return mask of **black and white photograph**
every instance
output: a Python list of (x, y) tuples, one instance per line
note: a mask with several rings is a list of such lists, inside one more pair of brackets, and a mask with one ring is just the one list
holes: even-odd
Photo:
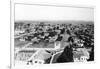
[(51, 64), (70, 63), (78, 63), (89, 62), (94, 61), (95, 57), (94, 59), (94, 8), (88, 7), (80, 7), (68, 6), (52, 5), (34, 4), (23, 4), (18, 3), (14, 4), (14, 39), (14, 64), (17, 65), (33, 65), (33, 66), (37, 64)]

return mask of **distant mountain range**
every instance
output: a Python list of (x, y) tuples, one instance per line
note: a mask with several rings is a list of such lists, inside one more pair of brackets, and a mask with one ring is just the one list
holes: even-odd
[(54, 24), (93, 24), (95, 22), (91, 21), (82, 21), (78, 20), (80, 21), (69, 20), (65, 20), (61, 21), (61, 20), (56, 21), (58, 20), (54, 21), (56, 20), (48, 21), (38, 21), (26, 20), (22, 20), (20, 21), (15, 21), (15, 23), (27, 23), (25, 24), (30, 23), (34, 23), (35, 24), (39, 23), (43, 22), (41, 23)]

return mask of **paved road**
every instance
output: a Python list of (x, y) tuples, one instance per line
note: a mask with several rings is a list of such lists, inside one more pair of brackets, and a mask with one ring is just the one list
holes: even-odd
[(22, 50), (23, 50), (27, 47), (32, 44), (31, 42), (27, 44), (26, 45), (19, 49), (19, 48), (14, 52), (17, 53)]

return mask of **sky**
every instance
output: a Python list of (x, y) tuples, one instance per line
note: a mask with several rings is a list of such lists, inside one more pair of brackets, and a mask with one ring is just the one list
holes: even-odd
[(34, 5), (20, 4), (15, 4), (15, 21), (22, 20), (33, 20), (34, 22), (34, 20), (38, 21), (39, 19), (39, 21), (44, 20), (48, 20), (46, 21), (51, 20), (59, 20), (57, 21), (62, 20), (75, 20), (78, 21), (76, 20), (89, 21), (94, 21), (94, 9), (92, 8), (86, 8), (72, 7), (64, 7), (50, 6), (45, 6), (41, 5), (43, 6), (38, 5)]

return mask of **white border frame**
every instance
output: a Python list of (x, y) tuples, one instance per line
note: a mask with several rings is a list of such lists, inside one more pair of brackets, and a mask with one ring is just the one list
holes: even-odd
[[(12, 0), (10, 1), (10, 66), (12, 69), (15, 68), (15, 62), (14, 62), (14, 21), (15, 21), (15, 18), (14, 17), (15, 17), (15, 13), (14, 12), (15, 12), (15, 4), (23, 4), (24, 5), (24, 4), (27, 4), (27, 5), (38, 5), (38, 6), (75, 7), (75, 8), (91, 8), (91, 9), (94, 9), (94, 25), (95, 25), (95, 9), (97, 7), (93, 6), (92, 5), (90, 6), (90, 5), (69, 5), (68, 3), (67, 5), (60, 5), (60, 4), (37, 4), (33, 2), (29, 2), (27, 3), (27, 1), (26, 2), (20, 1), (18, 2), (18, 1), (14, 1), (14, 0)], [(95, 27), (94, 27), (94, 31), (95, 31)], [(27, 67), (26, 65), (24, 68)], [(31, 67), (29, 67), (30, 69)], [(95, 42), (95, 41), (94, 42)], [(95, 51), (95, 50), (94, 50)], [(95, 53), (95, 52), (94, 53)], [(40, 65), (41, 66), (41, 65)], [(33, 66), (32, 67), (33, 67)], [(22, 68), (22, 67), (21, 67)]]

